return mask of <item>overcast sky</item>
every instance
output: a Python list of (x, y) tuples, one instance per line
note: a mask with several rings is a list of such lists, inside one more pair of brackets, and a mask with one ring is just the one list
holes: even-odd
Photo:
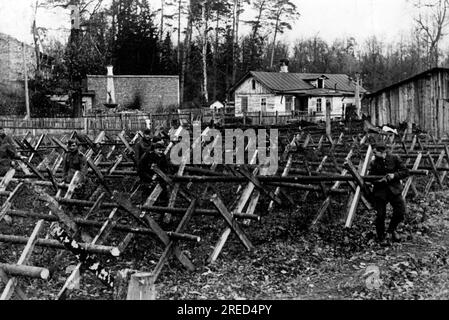
[[(375, 35), (382, 39), (389, 41), (398, 39), (401, 34), (408, 36), (413, 24), (411, 4), (406, 0), (291, 0), (298, 6), (301, 16), (294, 25), (293, 29), (284, 36), (287, 40), (292, 40), (302, 37), (307, 37), (318, 35), (325, 40), (330, 42), (337, 38), (349, 36), (354, 36), (359, 44), (368, 36)], [(30, 33), (34, 0), (0, 0), (0, 32), (6, 33), (20, 39), (31, 43), (32, 39)], [(69, 11), (61, 9), (54, 12), (41, 13), (38, 17), (38, 25), (49, 28), (51, 33), (56, 34), (58, 28), (69, 28)], [(161, 0), (149, 0), (153, 8), (159, 8)]]

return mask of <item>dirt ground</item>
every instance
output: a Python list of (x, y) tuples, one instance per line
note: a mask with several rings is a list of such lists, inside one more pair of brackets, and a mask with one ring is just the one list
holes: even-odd
[[(202, 242), (183, 244), (181, 248), (197, 267), (197, 271), (189, 272), (183, 269), (178, 262), (172, 259), (165, 266), (156, 284), (156, 299), (283, 299), (288, 300), (345, 299), (384, 299), (388, 300), (429, 299), (449, 299), (449, 248), (449, 195), (447, 191), (431, 193), (426, 199), (408, 200), (408, 215), (400, 231), (404, 238), (403, 242), (382, 247), (374, 241), (374, 212), (359, 210), (350, 229), (343, 228), (341, 210), (345, 203), (336, 198), (332, 205), (333, 213), (327, 213), (314, 229), (309, 228), (320, 202), (312, 192), (308, 202), (299, 207), (275, 209), (269, 216), (266, 212), (267, 202), (261, 201), (257, 211), (262, 217), (261, 222), (253, 222), (244, 229), (257, 251), (249, 253), (235, 235), (231, 235), (217, 261), (210, 265), (205, 262), (226, 225), (222, 218), (195, 216), (185, 231), (202, 237)], [(77, 263), (76, 258), (67, 250), (55, 264), (55, 256), (60, 251), (37, 247), (30, 262), (37, 266), (52, 267), (53, 274), (49, 281), (20, 278), (20, 283), (30, 298), (42, 300), (54, 299), (69, 274), (68, 267)], [(116, 259), (100, 257), (102, 263), (114, 271), (129, 269), (152, 271), (164, 249), (155, 239), (140, 235), (130, 245), (122, 256)], [(66, 299), (112, 300), (115, 295), (88, 271), (81, 279), (80, 289), (71, 291)], [(12, 263), (18, 260), (23, 246), (0, 243), (0, 262)], [(14, 218), (12, 225), (0, 223), (0, 233), (11, 234), (12, 228), (25, 234), (30, 234), (33, 224), (27, 223), (28, 219)], [(113, 244), (125, 235), (116, 232), (108, 244)], [(23, 200), (31, 196), (23, 193)], [(27, 204), (33, 208), (33, 202)]]

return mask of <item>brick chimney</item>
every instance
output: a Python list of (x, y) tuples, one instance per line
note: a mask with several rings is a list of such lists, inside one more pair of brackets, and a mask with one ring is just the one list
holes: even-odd
[(106, 100), (108, 104), (114, 104), (116, 103), (115, 96), (114, 77), (113, 72), (113, 67), (112, 65), (108, 65), (107, 68), (107, 93)]
[(280, 62), (280, 73), (286, 73), (290, 72), (288, 70), (289, 60), (287, 59), (281, 59)]
[(80, 28), (80, 14), (79, 5), (75, 2), (77, 1), (72, 1), (72, 2), (69, 6), (69, 8), (71, 12), (71, 29), (74, 30), (79, 30)]

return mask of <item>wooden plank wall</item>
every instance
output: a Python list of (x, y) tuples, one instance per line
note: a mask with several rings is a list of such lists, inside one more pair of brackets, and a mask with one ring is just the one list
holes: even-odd
[(431, 73), (423, 74), (421, 77), (392, 88), (382, 92), (377, 95), (367, 98), (367, 109), (371, 117), (373, 123), (380, 126), (386, 124), (397, 125), (401, 122), (406, 122), (410, 116), (412, 121), (422, 129), (427, 131), (437, 137), (441, 137), (449, 133), (449, 92), (449, 72), (440, 70)]

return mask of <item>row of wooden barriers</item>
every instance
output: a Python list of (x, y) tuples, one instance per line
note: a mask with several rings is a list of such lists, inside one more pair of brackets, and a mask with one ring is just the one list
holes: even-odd
[[(243, 165), (225, 165), (208, 158), (208, 165), (193, 165), (188, 163), (197, 144), (213, 146), (220, 139), (210, 139), (210, 129), (205, 127), (201, 136), (191, 142), (191, 151), (183, 156), (175, 174), (169, 175), (154, 167), (160, 181), (143, 204), (138, 197), (140, 185), (135, 169), (133, 145), (141, 138), (141, 131), (131, 135), (123, 132), (116, 136), (109, 136), (102, 132), (93, 139), (75, 132), (58, 138), (50, 135), (14, 137), (18, 150), (29, 159), (17, 162), (0, 181), (0, 231), (7, 234), (0, 234), (0, 247), (4, 253), (10, 248), (24, 247), (17, 261), (7, 261), (11, 255), (0, 255), (0, 278), (3, 283), (0, 299), (28, 299), (25, 278), (50, 279), (52, 266), (40, 266), (40, 256), (32, 253), (36, 246), (56, 251), (54, 264), (65, 254), (73, 255), (77, 262), (57, 293), (55, 299), (65, 299), (69, 290), (76, 287), (80, 277), (87, 271), (92, 272), (101, 283), (112, 290), (117, 290), (123, 274), (105, 266), (104, 260), (119, 259), (136, 239), (154, 239), (163, 249), (153, 270), (131, 271), (127, 299), (141, 298), (145, 286), (155, 282), (170, 259), (176, 260), (187, 270), (194, 271), (196, 267), (182, 246), (201, 242), (203, 237), (187, 232), (203, 221), (200, 217), (209, 216), (224, 221), (225, 228), (216, 230), (212, 236), (217, 242), (208, 256), (207, 263), (215, 263), (232, 234), (247, 251), (256, 250), (251, 240), (251, 224), (273, 217), (277, 210), (284, 207), (293, 208), (306, 201), (313, 194), (319, 201), (315, 216), (310, 219), (310, 228), (314, 227), (344, 199), (346, 206), (343, 225), (351, 227), (357, 212), (373, 209), (368, 199), (368, 182), (381, 178), (368, 175), (369, 163), (373, 157), (372, 146), (374, 142), (383, 140), (403, 159), (411, 174), (405, 182), (403, 196), (426, 196), (434, 187), (443, 188), (449, 167), (448, 141), (421, 134), (399, 136), (361, 133), (348, 135), (343, 133), (328, 136), (319, 132), (286, 132), (281, 139), (289, 142), (278, 146), (281, 151), (278, 171), (270, 176), (266, 164), (258, 163), (256, 153)], [(67, 139), (77, 138), (89, 164), (88, 179), (82, 179), (77, 171), (70, 183), (59, 183)], [(167, 155), (176, 144), (182, 128), (171, 128), (171, 140), (165, 151)], [(169, 190), (168, 204), (158, 205), (162, 191)], [(86, 228), (97, 230), (93, 237), (84, 232)], [(161, 215), (172, 224), (164, 224), (156, 215)], [(17, 234), (26, 229), (28, 234)], [(224, 224), (216, 223), (216, 229)], [(26, 198), (22, 195), (26, 188)]]

